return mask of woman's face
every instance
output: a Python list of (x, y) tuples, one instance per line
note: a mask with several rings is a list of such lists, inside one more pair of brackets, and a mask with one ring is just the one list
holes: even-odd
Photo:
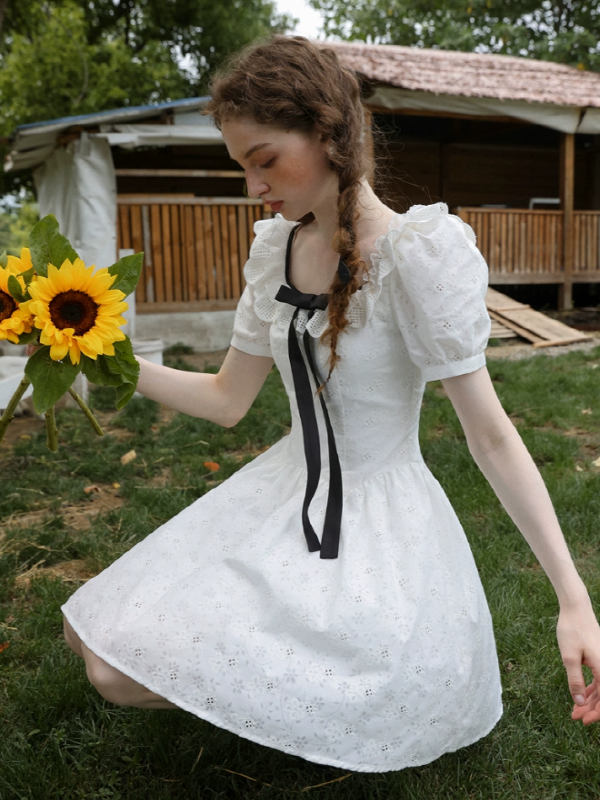
[(317, 134), (288, 130), (259, 123), (250, 118), (245, 117), (222, 122), (221, 131), (230, 156), (240, 164), (245, 171), (248, 192), (251, 197), (261, 197), (275, 212), (279, 212), (289, 221), (297, 220), (316, 208), (328, 204), (337, 197), (338, 185), (337, 176), (329, 166), (326, 154), (326, 147)]

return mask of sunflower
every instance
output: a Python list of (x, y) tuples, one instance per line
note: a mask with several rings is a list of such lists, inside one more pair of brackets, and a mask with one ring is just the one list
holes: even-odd
[(31, 259), (29, 249), (23, 247), (20, 257), (8, 256), (6, 268), (0, 267), (0, 340), (7, 340), (17, 345), (20, 334), (32, 332), (33, 324), (33, 319), (25, 303), (19, 304), (10, 294), (8, 290), (8, 280), (11, 275), (15, 276), (20, 285), (22, 292), (26, 290), (25, 281), (19, 274), (26, 271), (31, 267)]
[(42, 330), (39, 343), (50, 346), (50, 357), (57, 361), (63, 359), (68, 352), (72, 364), (79, 364), (81, 354), (96, 360), (98, 355), (114, 356), (113, 342), (125, 340), (126, 336), (118, 328), (127, 322), (120, 314), (129, 307), (122, 299), (126, 296), (121, 290), (109, 288), (118, 276), (110, 275), (107, 268), (100, 269), (94, 273), (94, 266), (87, 267), (79, 258), (72, 263), (67, 258), (59, 269), (49, 263), (47, 278), (40, 276), (29, 287), (32, 299), (25, 304), (29, 312), (35, 316), (35, 326)]

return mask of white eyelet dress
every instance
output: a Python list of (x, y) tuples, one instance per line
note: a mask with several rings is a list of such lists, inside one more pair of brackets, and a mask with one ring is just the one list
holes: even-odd
[[(293, 224), (280, 216), (255, 223), (256, 237), (244, 272), (247, 283), (236, 313), (232, 346), (246, 353), (274, 358), (291, 401), (292, 430), (272, 447), (178, 514), (77, 591), (62, 608), (71, 625), (92, 651), (125, 674), (189, 712), (248, 739), (320, 763), (357, 771), (380, 772), (424, 764), (482, 738), (494, 727), (502, 713), (500, 676), (490, 613), (469, 544), (448, 499), (424, 463), (418, 444), (419, 413), (425, 382), (472, 372), (483, 366), (490, 324), (484, 301), (488, 270), (470, 229), (442, 203), (415, 207), (391, 220), (389, 232), (378, 240), (367, 284), (351, 296), (347, 328), (337, 342), (341, 359), (323, 393), (341, 466), (343, 505), (337, 558), (309, 551), (301, 517), (307, 482), (307, 461), (288, 348), (293, 306), (274, 298), (285, 281), (285, 250)], [(322, 531), (329, 492), (330, 454), (324, 417), (311, 374), (321, 456), (321, 475), (308, 515), (318, 537)], [(301, 308), (294, 323), (301, 344), (308, 329), (316, 370), (325, 379), (329, 347), (318, 341), (327, 324), (327, 310)]]

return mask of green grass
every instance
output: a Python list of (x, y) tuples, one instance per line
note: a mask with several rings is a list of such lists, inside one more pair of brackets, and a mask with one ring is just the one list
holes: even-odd
[[(11, 642), (0, 655), (0, 800), (73, 800), (97, 798), (140, 800), (228, 798), (294, 798), (305, 788), (343, 777), (344, 771), (316, 766), (239, 738), (183, 712), (118, 708), (103, 701), (87, 683), (82, 663), (62, 642), (60, 607), (76, 586), (42, 570), (73, 560), (97, 572), (282, 436), (290, 423), (289, 405), (275, 368), (248, 415), (232, 430), (180, 415), (168, 418), (159, 406), (145, 398), (135, 398), (120, 412), (110, 411), (111, 390), (94, 390), (92, 402), (111, 432), (100, 440), (76, 409), (58, 412), (60, 450), (49, 453), (43, 433), (0, 449), (0, 520), (42, 508), (41, 519), (0, 536), (0, 642)], [(356, 774), (302, 794), (334, 800), (420, 800), (596, 798), (600, 795), (600, 728), (570, 721), (571, 702), (555, 639), (557, 604), (549, 582), (469, 456), (460, 426), (439, 384), (431, 384), (426, 392), (422, 418), (422, 447), (427, 462), (444, 487), (465, 528), (477, 562), (493, 616), (504, 690), (505, 714), (498, 726), (482, 741), (424, 767), (383, 774)], [(600, 599), (600, 470), (591, 463), (600, 456), (599, 350), (516, 362), (490, 361), (489, 368), (502, 402), (520, 430), (548, 484), (571, 549), (597, 607)], [(83, 491), (90, 483), (111, 488), (115, 482), (124, 504), (92, 518), (88, 530), (71, 529), (63, 519), (66, 506), (97, 502)], [(14, 579), (43, 561), (41, 572), (27, 587)], [(133, 448), (138, 458), (123, 467), (119, 457)], [(213, 474), (202, 465), (215, 460), (222, 468)]]

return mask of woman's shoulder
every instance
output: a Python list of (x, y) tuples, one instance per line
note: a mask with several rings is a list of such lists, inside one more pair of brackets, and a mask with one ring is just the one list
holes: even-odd
[(390, 224), (390, 232), (395, 232), (394, 239), (399, 240), (402, 234), (410, 238), (412, 234), (417, 233), (424, 237), (431, 236), (445, 236), (450, 239), (459, 238), (465, 238), (476, 245), (476, 238), (473, 229), (458, 216), (450, 213), (448, 205), (442, 202), (424, 205), (418, 203), (412, 206), (404, 213), (396, 214)]

